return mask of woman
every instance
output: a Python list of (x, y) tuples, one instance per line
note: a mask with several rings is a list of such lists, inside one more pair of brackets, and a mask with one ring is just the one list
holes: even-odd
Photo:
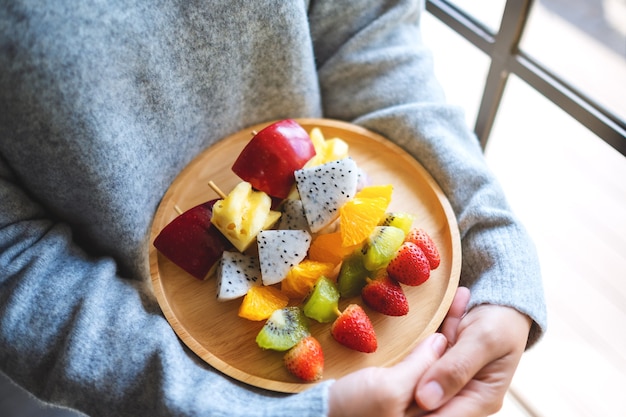
[[(95, 415), (229, 415), (256, 416), (419, 415), (424, 410), (437, 410), (431, 415), (480, 416), (498, 409), (523, 351), (537, 341), (545, 328), (545, 309), (537, 259), (528, 236), (509, 208), (459, 110), (446, 104), (432, 72), (431, 58), (420, 38), (421, 1), (211, 1), (116, 1), (50, 2), (10, 0), (0, 8), (0, 365), (7, 375), (41, 399)], [(286, 396), (252, 388), (226, 377), (200, 361), (182, 345), (161, 315), (149, 289), (147, 258), (149, 229), (157, 204), (175, 176), (195, 155), (216, 141), (249, 125), (289, 117), (324, 117), (350, 121), (382, 134), (415, 156), (440, 184), (455, 210), (462, 237), (463, 261), (461, 283), (472, 290), (466, 315), (467, 292), (461, 291), (440, 335), (432, 336), (397, 368), (364, 370), (336, 381), (325, 382), (297, 395)]]

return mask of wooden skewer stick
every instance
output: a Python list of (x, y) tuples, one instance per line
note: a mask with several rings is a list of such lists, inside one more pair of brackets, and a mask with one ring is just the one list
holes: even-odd
[(212, 181), (209, 181), (209, 185), (222, 199), (226, 198), (226, 194)]
[(180, 216), (183, 212), (180, 207), (176, 204), (174, 205), (174, 209)]

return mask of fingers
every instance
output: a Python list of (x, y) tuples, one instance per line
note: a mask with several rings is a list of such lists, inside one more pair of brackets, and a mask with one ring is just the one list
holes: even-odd
[(441, 326), (440, 330), (446, 337), (450, 345), (456, 344), (457, 330), (460, 322), (464, 315), (465, 315), (466, 309), (470, 299), (470, 290), (465, 287), (459, 287), (456, 292), (454, 299), (444, 321)]
[[(459, 324), (465, 313), (470, 297), (470, 292), (468, 288), (463, 287), (459, 287), (456, 292), (450, 308), (441, 327), (441, 333), (436, 334), (427, 339), (410, 354), (409, 354), (405, 360), (411, 362), (412, 356), (419, 356), (422, 360), (414, 366), (430, 366), (443, 354), (442, 350), (440, 354), (438, 349), (443, 349), (436, 344), (444, 343), (444, 339), (449, 345), (453, 345), (456, 341), (456, 335)], [(424, 354), (420, 352), (428, 347), (430, 343), (438, 357), (428, 361), (424, 360)], [(443, 391), (436, 384), (432, 384), (426, 388), (437, 392), (428, 394), (429, 397), (437, 398), (443, 396)], [(416, 369), (417, 375), (422, 375), (426, 368), (422, 370)]]
[(408, 407), (404, 412), (404, 417), (419, 417), (425, 415), (425, 411), (417, 406), (414, 400), (414, 394), (417, 382), (422, 376), (437, 360), (441, 358), (447, 347), (448, 343), (445, 337), (440, 333), (436, 333), (429, 336), (414, 349), (399, 363), (392, 367), (391, 371), (396, 373), (394, 378), (396, 382), (401, 381), (407, 385), (413, 384), (414, 388), (409, 391), (407, 401)]
[(361, 417), (372, 416), (404, 416), (414, 402), (414, 396), (418, 380), (443, 354), (447, 346), (447, 341), (442, 334), (433, 334), (419, 344), (400, 362), (393, 366), (387, 368), (373, 367), (365, 368), (342, 377), (335, 381), (329, 394), (329, 416), (357, 416)]
[[(531, 322), (527, 317), (513, 309), (501, 306), (482, 305), (472, 309), (456, 327), (457, 341), (423, 376), (416, 391), (416, 400), (421, 407), (431, 410), (437, 409), (446, 403), (439, 411), (443, 415), (460, 415), (443, 413), (443, 409), (465, 407), (469, 409), (477, 406), (486, 409), (498, 404), (504, 396), (523, 352)], [(475, 415), (468, 413), (460, 413), (468, 416)]]
[(470, 337), (459, 338), (458, 342), (450, 348), (442, 358), (433, 366), (420, 383), (416, 392), (416, 400), (421, 407), (429, 410), (433, 410), (439, 407), (449, 398), (461, 390), (489, 361), (489, 357), (480, 341)]
[(408, 373), (407, 378), (416, 380), (423, 375), (426, 370), (432, 366), (442, 356), (446, 349), (448, 342), (444, 335), (439, 333), (436, 333), (429, 336), (414, 348), (400, 363), (396, 364), (393, 368), (398, 370), (404, 373)]
[(422, 417), (428, 415), (429, 411), (423, 409), (418, 406), (417, 404), (413, 404), (407, 411), (406, 409), (405, 416), (403, 417)]
[[(452, 398), (442, 406), (433, 412), (426, 412), (424, 415), (435, 417), (454, 417), (458, 416), (469, 417), (482, 417), (496, 413), (501, 409), (503, 401), (499, 395), (488, 387), (477, 387), (471, 386), (463, 390), (463, 394)], [(480, 385), (472, 380), (471, 385)]]

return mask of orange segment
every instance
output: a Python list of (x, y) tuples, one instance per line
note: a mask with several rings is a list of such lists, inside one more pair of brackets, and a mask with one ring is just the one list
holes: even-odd
[(386, 199), (388, 205), (391, 201), (393, 186), (390, 184), (386, 185), (375, 185), (367, 186), (360, 190), (355, 196), (355, 198), (367, 198), (382, 197)]
[(356, 247), (354, 246), (350, 246), (346, 247), (342, 246), (342, 236), (340, 231), (331, 233), (321, 234), (315, 237), (309, 249), (309, 259), (321, 262), (327, 262), (336, 265), (340, 263), (348, 255), (353, 252)]
[(245, 296), (239, 309), (238, 315), (243, 318), (254, 321), (259, 321), (267, 319), (276, 310), (287, 306), (289, 302), (289, 297), (277, 288), (269, 286), (257, 286), (251, 288)]
[(370, 235), (374, 228), (381, 220), (385, 216), (389, 201), (386, 197), (356, 197), (345, 204), (340, 209), (340, 229), (342, 241), (342, 246), (353, 246), (361, 243)]
[(299, 264), (293, 267), (281, 282), (281, 291), (290, 298), (305, 298), (319, 277), (322, 276), (331, 277), (335, 268), (335, 264), (331, 263), (315, 261), (309, 259), (305, 259)]

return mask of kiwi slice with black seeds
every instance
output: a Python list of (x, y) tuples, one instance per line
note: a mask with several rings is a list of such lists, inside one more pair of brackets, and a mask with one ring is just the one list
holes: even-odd
[(301, 308), (294, 306), (290, 306), (274, 311), (267, 320), (263, 327), (256, 337), (256, 342), (260, 348), (281, 351), (285, 351), (296, 345), (302, 338), (309, 335), (308, 322)]
[(390, 226), (376, 226), (364, 245), (361, 250), (363, 257), (363, 264), (368, 271), (375, 271), (386, 266), (390, 261), (403, 242), (405, 237), (404, 231), (398, 227)]
[(415, 217), (413, 214), (404, 212), (388, 212), (385, 216), (379, 223), (380, 226), (393, 226), (402, 229), (406, 235), (411, 230)]
[(366, 282), (369, 272), (363, 264), (363, 256), (360, 251), (356, 251), (345, 259), (342, 263), (337, 281), (337, 286), (341, 297), (347, 298), (359, 295)]
[(324, 276), (320, 276), (314, 285), (312, 290), (305, 301), (303, 307), (304, 315), (321, 323), (328, 323), (333, 321), (337, 318), (338, 304), (340, 294), (334, 282)]

